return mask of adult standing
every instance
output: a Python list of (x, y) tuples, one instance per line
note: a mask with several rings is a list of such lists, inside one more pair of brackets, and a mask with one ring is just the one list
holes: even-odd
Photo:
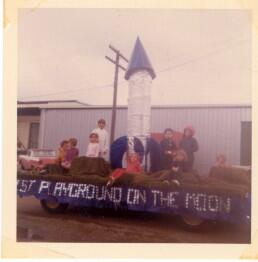
[(186, 161), (184, 167), (184, 171), (190, 171), (193, 169), (194, 159), (194, 154), (199, 148), (197, 140), (193, 137), (195, 132), (194, 128), (192, 126), (188, 126), (184, 128), (184, 134), (181, 142), (180, 143), (180, 148), (184, 150), (186, 152), (188, 160)]
[(104, 158), (106, 161), (108, 157), (109, 143), (108, 133), (106, 129), (105, 130), (106, 125), (106, 121), (103, 119), (99, 119), (97, 123), (98, 127), (93, 130), (92, 133), (94, 133), (98, 134), (99, 143), (100, 151), (100, 157)]

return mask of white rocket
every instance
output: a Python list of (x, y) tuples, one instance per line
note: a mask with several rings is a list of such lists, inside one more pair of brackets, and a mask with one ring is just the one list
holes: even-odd
[(156, 76), (153, 68), (144, 49), (139, 37), (138, 37), (135, 44), (134, 49), (131, 56), (127, 70), (125, 74), (125, 78), (129, 83), (128, 107), (127, 122), (127, 128), (128, 146), (129, 152), (134, 152), (134, 147), (133, 138), (136, 137), (140, 139), (145, 149), (146, 149), (146, 141), (149, 136), (150, 138), (150, 128), (151, 106), (151, 91), (152, 81)]

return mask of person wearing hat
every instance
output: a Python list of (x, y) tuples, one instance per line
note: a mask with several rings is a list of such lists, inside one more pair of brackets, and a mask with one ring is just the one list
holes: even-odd
[(98, 127), (93, 130), (92, 133), (96, 133), (98, 136), (100, 151), (100, 157), (104, 158), (106, 161), (108, 157), (109, 142), (108, 137), (108, 133), (106, 129), (105, 130), (106, 122), (104, 119), (99, 119), (97, 123), (98, 125)]
[(184, 132), (182, 140), (180, 143), (180, 148), (184, 150), (186, 152), (187, 156), (187, 160), (184, 165), (184, 171), (186, 171), (187, 172), (192, 170), (193, 169), (194, 159), (194, 154), (199, 148), (197, 140), (193, 137), (195, 132), (194, 128), (192, 126), (188, 126), (184, 128)]

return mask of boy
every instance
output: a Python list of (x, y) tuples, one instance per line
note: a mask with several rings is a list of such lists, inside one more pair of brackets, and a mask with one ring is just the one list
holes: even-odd
[(173, 153), (176, 149), (176, 146), (174, 142), (173, 141), (173, 130), (169, 128), (166, 128), (164, 132), (164, 137), (162, 141), (160, 143), (161, 148), (162, 166), (163, 169), (171, 169), (171, 167), (173, 159)]

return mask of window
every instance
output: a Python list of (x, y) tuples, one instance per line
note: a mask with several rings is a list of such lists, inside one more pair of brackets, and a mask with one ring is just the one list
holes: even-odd
[(251, 165), (251, 161), (252, 141), (252, 122), (241, 122), (241, 157), (240, 162), (241, 160), (241, 165)]
[(30, 124), (29, 141), (29, 148), (38, 148), (38, 144), (39, 132), (39, 123), (32, 123)]

